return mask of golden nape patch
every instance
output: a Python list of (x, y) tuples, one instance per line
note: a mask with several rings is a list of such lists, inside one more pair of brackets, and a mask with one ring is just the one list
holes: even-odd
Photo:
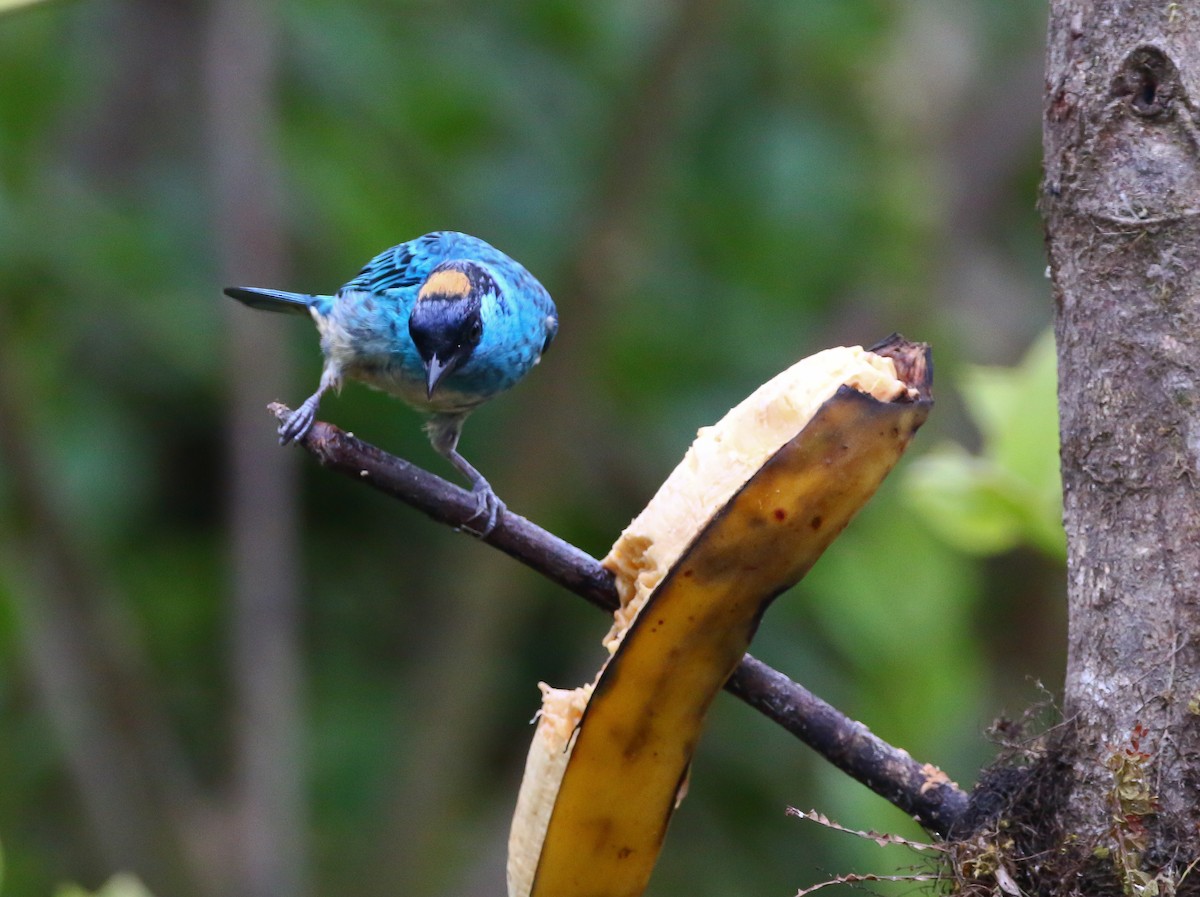
[(433, 273), (429, 276), (420, 290), (419, 297), (424, 298), (430, 295), (441, 295), (453, 297), (466, 297), (470, 292), (470, 282), (467, 276), (463, 272), (455, 270), (441, 270)]

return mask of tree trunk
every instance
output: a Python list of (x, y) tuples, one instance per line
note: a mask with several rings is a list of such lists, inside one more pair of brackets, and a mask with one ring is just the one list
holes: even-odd
[[(1200, 632), (1200, 343), (1200, 149), (1193, 96), (1200, 98), (1200, 3), (1156, 0), (1054, 0), (1050, 15), (1044, 124), (1045, 169), (1042, 198), (1056, 310), (1065, 525), (1069, 544), (1069, 650), (1057, 775), (1070, 785), (1058, 789), (1057, 822), (1096, 876), (1105, 864), (1119, 893), (1148, 893), (1148, 886), (1168, 894), (1200, 851), (1200, 654), (1195, 635)], [(1089, 892), (1065, 878), (1045, 893)], [(1200, 888), (1199, 869), (1180, 888)]]

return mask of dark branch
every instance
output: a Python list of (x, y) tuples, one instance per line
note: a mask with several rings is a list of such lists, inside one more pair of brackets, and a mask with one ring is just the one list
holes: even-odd
[(945, 836), (967, 809), (969, 796), (933, 765), (919, 763), (905, 751), (889, 744), (873, 734), (867, 726), (850, 718), (788, 677), (747, 653), (726, 684), (726, 689), (806, 743), (825, 759), (911, 816), (927, 830)]
[[(747, 654), (726, 685), (726, 689), (789, 731), (843, 771), (912, 816), (926, 829), (944, 836), (967, 808), (968, 795), (931, 765), (918, 763), (906, 752), (879, 739), (865, 725), (851, 719), (771, 667)], [(437, 521), (460, 529), (469, 522), (477, 506), (471, 493), (326, 423), (317, 422), (301, 442), (324, 466), (361, 481), (408, 504)], [(509, 510), (484, 541), (603, 609), (613, 611), (619, 603), (612, 574), (589, 555)], [(284, 405), (273, 404), (270, 409), (281, 419), (291, 412)]]

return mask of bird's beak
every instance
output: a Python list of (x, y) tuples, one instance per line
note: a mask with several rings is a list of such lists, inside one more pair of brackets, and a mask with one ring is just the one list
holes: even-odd
[(443, 378), (448, 374), (451, 369), (452, 365), (448, 363), (443, 363), (436, 355), (430, 358), (427, 367), (427, 396), (431, 398), (435, 390)]

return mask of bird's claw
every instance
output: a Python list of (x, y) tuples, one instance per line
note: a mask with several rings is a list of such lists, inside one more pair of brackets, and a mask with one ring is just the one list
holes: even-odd
[(316, 404), (306, 401), (301, 405), (278, 427), (279, 445), (286, 445), (291, 442), (301, 439), (311, 428), (315, 419), (316, 411)]
[[(473, 486), (472, 493), (476, 499), (476, 511), (463, 523), (461, 528), (479, 538), (485, 538), (493, 531), (501, 514), (506, 511), (506, 507), (486, 481), (480, 481)], [(469, 524), (481, 518), (485, 521), (480, 529)]]

